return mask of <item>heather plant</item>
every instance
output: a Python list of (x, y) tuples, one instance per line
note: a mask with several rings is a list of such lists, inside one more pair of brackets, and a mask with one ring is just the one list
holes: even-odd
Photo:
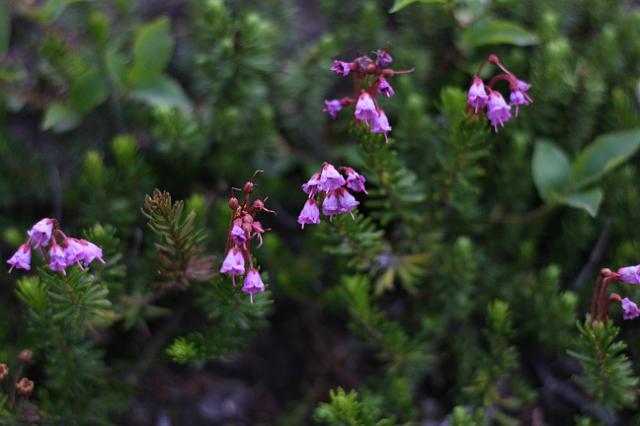
[(636, 424), (640, 419), (638, 408), (639, 265), (640, 243), (635, 230), (640, 203), (636, 152), (640, 149), (640, 8), (626, 0), (553, 1), (303, 0), (180, 0), (173, 2), (0, 0), (0, 256), (7, 269), (0, 276), (0, 424), (90, 425), (257, 424), (394, 425)]

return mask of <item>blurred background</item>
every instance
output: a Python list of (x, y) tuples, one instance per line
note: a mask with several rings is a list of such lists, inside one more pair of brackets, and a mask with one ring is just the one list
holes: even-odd
[[(633, 384), (607, 391), (625, 393), (610, 404), (593, 396), (593, 387), (575, 380), (584, 369), (571, 357), (598, 269), (638, 263), (640, 199), (635, 141), (623, 155), (608, 146), (594, 157), (614, 159), (585, 179), (586, 191), (546, 196), (534, 169), (551, 161), (533, 154), (537, 146), (554, 146), (573, 162), (601, 135), (640, 128), (640, 8), (634, 0), (448, 0), (437, 1), (239, 0), (0, 0), (0, 258), (9, 258), (33, 223), (46, 216), (58, 219), (66, 233), (89, 236), (103, 246), (108, 264), (98, 274), (111, 307), (92, 313), (71, 341), (78, 361), (74, 368), (43, 325), (65, 329), (66, 316), (42, 323), (25, 292), (34, 273), (0, 271), (0, 361), (10, 363), (24, 347), (35, 352), (27, 371), (36, 389), (26, 410), (47, 424), (195, 425), (404, 424), (631, 424), (640, 420)], [(196, 214), (192, 226), (204, 232), (203, 251), (217, 257), (216, 272), (224, 254), (230, 212), (227, 204), (231, 186), (241, 187), (257, 168), (265, 171), (256, 178), (255, 195), (278, 213), (260, 218), (270, 229), (263, 247), (254, 251), (269, 288), (253, 306), (231, 292), (229, 279), (219, 277), (187, 286), (157, 286), (157, 239), (141, 210), (155, 187), (169, 193)], [(416, 69), (412, 74), (392, 77), (395, 96), (381, 101), (393, 128), (389, 146), (356, 128), (346, 108), (334, 121), (323, 111), (323, 100), (351, 95), (352, 81), (328, 71), (333, 59), (349, 60), (387, 46), (395, 69)], [(299, 188), (326, 161), (363, 170), (371, 185), (356, 218), (299, 229), (296, 218), (307, 196)], [(465, 112), (466, 92), (480, 63), (492, 52), (531, 88), (534, 102), (496, 134), (483, 119)], [(638, 325), (629, 321), (620, 331), (633, 366), (640, 361)], [(358, 390), (358, 405), (345, 398), (344, 407), (323, 405), (336, 387)], [(498, 70), (484, 67), (483, 78), (490, 78)], [(620, 313), (612, 308), (613, 321), (621, 323)]]

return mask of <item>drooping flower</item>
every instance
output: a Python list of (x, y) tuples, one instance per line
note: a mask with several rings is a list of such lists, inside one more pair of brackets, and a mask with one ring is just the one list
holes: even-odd
[(82, 266), (81, 262), (82, 258), (82, 253), (84, 252), (84, 248), (80, 241), (74, 238), (69, 237), (64, 240), (62, 244), (64, 252), (67, 265), (70, 266), (76, 264)]
[(340, 207), (337, 196), (334, 190), (329, 192), (327, 192), (326, 196), (323, 201), (322, 206), (322, 213), (326, 216), (332, 217), (341, 213)]
[(511, 119), (510, 105), (506, 103), (503, 97), (500, 93), (496, 91), (492, 91), (489, 96), (489, 99), (487, 105), (487, 115), (490, 120), (496, 133), (498, 130), (498, 125), (504, 126), (504, 123), (510, 119)]
[(351, 193), (344, 188), (340, 188), (335, 191), (335, 195), (337, 199), (338, 209), (339, 213), (352, 212), (350, 211), (360, 203), (355, 199)]
[(233, 276), (237, 275), (241, 275), (245, 273), (245, 262), (244, 257), (240, 249), (235, 247), (230, 249), (225, 258), (223, 262), (222, 266), (220, 270), (221, 273), (226, 273)]
[(517, 89), (523, 92), (527, 92), (531, 87), (532, 86), (528, 83), (518, 79), (516, 79), (516, 85)]
[(105, 262), (103, 259), (103, 252), (101, 248), (93, 243), (83, 239), (78, 240), (82, 247), (82, 250), (79, 256), (80, 261), (82, 262), (84, 266), (88, 266), (92, 262), (95, 260), (99, 260), (103, 265)]
[(344, 170), (347, 176), (346, 184), (347, 188), (348, 188), (356, 192), (363, 192), (367, 194), (365, 187), (366, 178), (358, 173), (351, 167), (343, 167)]
[(368, 92), (363, 91), (360, 95), (356, 104), (355, 111), (355, 119), (369, 123), (368, 122), (376, 117), (377, 113), (375, 104), (371, 96)]
[(331, 191), (337, 189), (345, 184), (345, 180), (343, 176), (338, 172), (332, 164), (328, 163), (324, 163), (320, 177), (320, 181), (318, 185), (319, 189), (323, 191)]
[(469, 105), (473, 108), (475, 113), (477, 113), (479, 109), (484, 108), (487, 104), (488, 98), (483, 81), (479, 76), (474, 76), (473, 82), (468, 92), (467, 101)]
[(20, 269), (30, 270), (31, 256), (31, 249), (30, 244), (26, 243), (21, 245), (18, 249), (13, 255), (7, 262), (10, 266), (9, 273), (15, 268)]
[(389, 123), (388, 119), (386, 115), (381, 108), (377, 113), (375, 117), (371, 121), (371, 132), (376, 133), (384, 133), (385, 139), (387, 143), (388, 141), (387, 133), (391, 131), (392, 129)]
[(240, 246), (244, 245), (247, 240), (247, 233), (243, 230), (242, 223), (242, 219), (237, 219), (234, 223), (231, 230), (230, 235), (232, 240), (235, 245)]
[(332, 100), (326, 100), (324, 101), (325, 105), (325, 109), (322, 111), (326, 112), (334, 119), (336, 118), (338, 113), (342, 108), (342, 104), (340, 100), (334, 99)]
[(54, 225), (54, 220), (49, 218), (45, 218), (36, 223), (28, 232), (29, 238), (33, 243), (35, 248), (42, 246), (47, 246), (51, 238)]
[(350, 74), (352, 64), (348, 62), (338, 60), (334, 60), (333, 63), (332, 67), (329, 69), (333, 72), (339, 75), (346, 76)]
[(623, 320), (630, 320), (636, 318), (640, 316), (640, 310), (636, 304), (628, 298), (624, 298), (621, 302), (621, 307), (623, 311)]
[(629, 266), (618, 269), (617, 274), (619, 274), (619, 278), (623, 283), (630, 284), (640, 284), (640, 264), (635, 266)]
[(308, 182), (302, 185), (302, 188), (305, 193), (309, 194), (309, 197), (312, 197), (318, 189), (318, 185), (320, 184), (320, 173), (314, 173), (310, 178)]
[(389, 97), (393, 96), (395, 92), (394, 91), (392, 87), (389, 83), (385, 78), (381, 77), (380, 82), (378, 88), (378, 92), (385, 95), (385, 96)]
[(389, 66), (392, 62), (393, 60), (390, 54), (385, 50), (379, 50), (381, 49), (375, 51), (376, 57), (376, 65), (381, 68), (385, 68)]
[(320, 214), (318, 206), (316, 200), (313, 198), (309, 198), (305, 203), (302, 210), (299, 215), (297, 222), (301, 225), (302, 230), (305, 224), (320, 224)]
[(264, 292), (265, 288), (264, 284), (259, 273), (255, 268), (250, 268), (243, 282), (242, 292), (250, 294), (250, 301), (253, 305), (253, 294), (260, 292)]
[(371, 70), (372, 66), (374, 63), (372, 59), (365, 55), (356, 58), (354, 61), (355, 66), (357, 70), (361, 73), (365, 73)]
[(63, 249), (54, 241), (51, 246), (49, 253), (49, 268), (54, 271), (57, 271), (65, 273), (65, 268), (70, 265), (67, 264), (65, 253)]

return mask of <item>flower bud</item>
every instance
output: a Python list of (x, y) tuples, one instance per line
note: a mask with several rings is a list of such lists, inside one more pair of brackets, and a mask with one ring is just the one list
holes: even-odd
[(243, 192), (247, 193), (251, 193), (253, 191), (254, 187), (254, 186), (253, 182), (249, 181), (245, 183), (243, 187)]
[(229, 200), (228, 204), (231, 210), (236, 210), (239, 206), (239, 202), (237, 198), (235, 197), (231, 197)]
[(25, 349), (20, 352), (18, 356), (18, 360), (22, 363), (27, 364), (32, 362), (33, 354), (31, 350), (27, 349)]

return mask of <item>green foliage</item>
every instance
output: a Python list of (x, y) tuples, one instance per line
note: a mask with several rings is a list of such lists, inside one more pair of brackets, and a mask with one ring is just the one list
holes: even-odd
[(330, 403), (321, 403), (316, 409), (314, 414), (315, 420), (323, 424), (334, 426), (382, 426), (394, 424), (393, 418), (381, 418), (380, 409), (374, 404), (361, 401), (356, 391), (352, 390), (347, 393), (340, 387), (335, 390), (330, 391)]
[(594, 399), (599, 404), (609, 409), (616, 410), (623, 407), (634, 407), (637, 396), (638, 378), (634, 375), (631, 363), (628, 357), (624, 352), (627, 346), (623, 341), (615, 341), (619, 333), (619, 328), (610, 323), (595, 322), (590, 325), (588, 321), (583, 324), (577, 324), (580, 335), (575, 341), (573, 350), (567, 352), (579, 361), (584, 370), (584, 375), (576, 379)]
[(205, 281), (214, 276), (213, 264), (215, 257), (202, 255), (204, 249), (202, 245), (205, 238), (204, 232), (194, 226), (195, 214), (193, 210), (185, 216), (183, 215), (184, 205), (183, 201), (172, 202), (170, 193), (155, 189), (152, 195), (146, 195), (143, 214), (149, 219), (148, 225), (156, 235), (158, 240), (155, 244), (160, 264), (157, 272), (161, 280), (158, 284), (162, 287), (169, 288), (173, 287), (186, 288), (193, 281)]

